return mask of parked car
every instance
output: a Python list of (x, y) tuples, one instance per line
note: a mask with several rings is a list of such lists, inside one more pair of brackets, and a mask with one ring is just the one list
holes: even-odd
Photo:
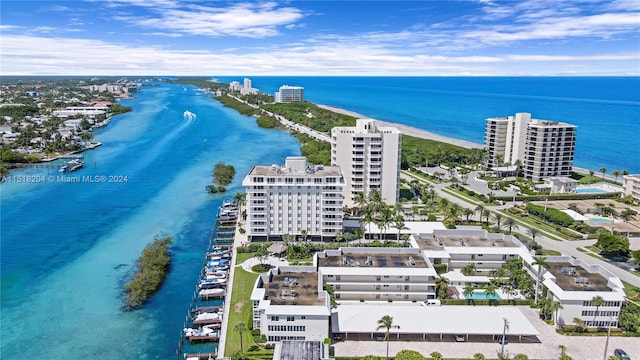
[(616, 349), (614, 350), (614, 354), (618, 359), (625, 360), (631, 360), (631, 359), (627, 353), (624, 350), (620, 349)]
[(455, 341), (458, 342), (465, 342), (466, 340), (466, 339), (465, 335), (462, 335), (458, 334), (460, 335), (455, 335)]

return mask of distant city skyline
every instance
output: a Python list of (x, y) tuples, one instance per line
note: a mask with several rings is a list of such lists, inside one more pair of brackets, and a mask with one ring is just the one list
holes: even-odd
[(145, 0), (110, 0), (40, 1), (4, 0), (0, 6), (0, 75), (308, 75), (487, 76), (640, 76), (640, 2), (636, 0), (592, 1), (497, 1), (487, 0), (465, 1), (319, 1), (249, 2)]

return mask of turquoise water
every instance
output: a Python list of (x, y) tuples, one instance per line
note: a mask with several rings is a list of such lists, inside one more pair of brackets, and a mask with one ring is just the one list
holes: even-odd
[(577, 193), (607, 193), (604, 190), (596, 188), (581, 188), (574, 191)]
[[(102, 147), (85, 153), (86, 167), (68, 176), (123, 175), (129, 180), (125, 183), (64, 183), (55, 181), (37, 184), (5, 183), (1, 185), (1, 297), (0, 359), (48, 358), (55, 359), (164, 359), (173, 358), (200, 269), (217, 209), (222, 200), (241, 190), (242, 178), (254, 164), (283, 163), (285, 155), (299, 155), (299, 146), (293, 137), (283, 131), (259, 129), (253, 118), (242, 116), (204, 96), (197, 97), (194, 87), (163, 85), (155, 87), (144, 87), (138, 98), (123, 103), (133, 107), (133, 112), (115, 117), (111, 124), (95, 133), (95, 140), (104, 143)], [(123, 300), (121, 289), (142, 249), (157, 234), (168, 234), (174, 238), (172, 267), (165, 284), (142, 311), (126, 312), (120, 310)], [(208, 195), (204, 186), (210, 182), (213, 165), (220, 161), (235, 165), (237, 175), (226, 194)], [(58, 175), (56, 169), (14, 171), (12, 175)], [(195, 120), (186, 121), (182, 115), (186, 109), (198, 115)]]
[[(640, 161), (636, 158), (640, 144), (640, 138), (634, 135), (640, 132), (640, 77), (252, 77), (253, 86), (273, 94), (283, 84), (305, 86), (305, 98), (313, 102), (341, 107), (377, 119), (405, 124), (443, 135), (479, 143), (484, 142), (485, 119), (489, 117), (513, 115), (517, 112), (531, 112), (534, 118), (567, 122), (578, 126), (574, 166), (595, 170), (604, 167), (610, 172), (615, 169), (640, 173)], [(241, 77), (219, 77), (221, 81), (241, 80)]]
[(589, 221), (595, 223), (612, 223), (613, 221), (612, 219), (596, 217), (592, 217), (594, 218), (590, 218)]
[(488, 296), (482, 291), (474, 291), (471, 295), (467, 296), (466, 299), (481, 300), (489, 299), (490, 300), (497, 300), (501, 299), (499, 295), (496, 294)]

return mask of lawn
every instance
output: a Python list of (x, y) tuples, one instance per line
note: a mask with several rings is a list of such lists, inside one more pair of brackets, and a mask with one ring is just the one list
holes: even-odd
[[(240, 351), (240, 339), (239, 334), (233, 331), (234, 325), (240, 321), (244, 322), (248, 330), (252, 328), (252, 305), (250, 297), (253, 287), (258, 276), (258, 274), (247, 272), (240, 267), (236, 267), (234, 273), (234, 278), (232, 288), (232, 293), (228, 321), (228, 325), (225, 342), (225, 356), (230, 356), (235, 353)], [(250, 330), (243, 331), (243, 345), (245, 352), (254, 342)], [(235, 262), (241, 263), (240, 255), (249, 255), (253, 256), (253, 254), (239, 254)]]
[(249, 259), (254, 258), (255, 254), (255, 252), (252, 252), (248, 253), (237, 253), (235, 264), (238, 265), (242, 264), (245, 261)]

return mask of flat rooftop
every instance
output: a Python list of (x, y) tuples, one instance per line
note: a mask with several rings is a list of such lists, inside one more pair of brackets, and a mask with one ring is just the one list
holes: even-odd
[(608, 285), (608, 280), (602, 275), (595, 273), (591, 273), (580, 266), (575, 266), (568, 262), (548, 262), (549, 266), (547, 270), (555, 276), (557, 285), (563, 290), (568, 291), (613, 291)]
[(294, 176), (299, 177), (314, 177), (337, 176), (341, 176), (340, 168), (337, 166), (315, 165), (311, 165), (303, 171), (295, 170), (293, 168), (282, 165), (273, 166), (263, 165), (257, 165), (250, 171), (249, 175), (255, 176), (256, 175), (278, 177), (290, 177)]
[(319, 267), (361, 267), (384, 268), (426, 268), (429, 266), (420, 253), (411, 254), (393, 253), (378, 253), (374, 252), (368, 253), (357, 253), (343, 252), (342, 255), (330, 255), (319, 259)]
[(305, 272), (282, 272), (278, 275), (273, 276), (270, 282), (265, 284), (265, 296), (267, 300), (270, 300), (272, 305), (325, 305), (325, 300), (318, 297), (318, 277), (317, 273)]
[(393, 317), (393, 323), (399, 325), (400, 329), (391, 329), (390, 334), (458, 334), (481, 335), (499, 335), (503, 333), (504, 319), (509, 322), (509, 330), (508, 335), (539, 335), (538, 331), (534, 327), (517, 307), (509, 306), (421, 306), (417, 304), (407, 305), (385, 304), (371, 304), (367, 303), (360, 305), (341, 305), (332, 310), (332, 332), (337, 333), (383, 333), (384, 329), (376, 331), (378, 319), (386, 315)]
[(437, 236), (426, 238), (422, 238), (415, 240), (421, 250), (443, 250), (444, 247), (503, 247), (501, 248), (510, 247), (516, 248), (518, 245), (512, 241), (498, 238), (494, 239), (490, 239), (480, 236), (443, 236)]

